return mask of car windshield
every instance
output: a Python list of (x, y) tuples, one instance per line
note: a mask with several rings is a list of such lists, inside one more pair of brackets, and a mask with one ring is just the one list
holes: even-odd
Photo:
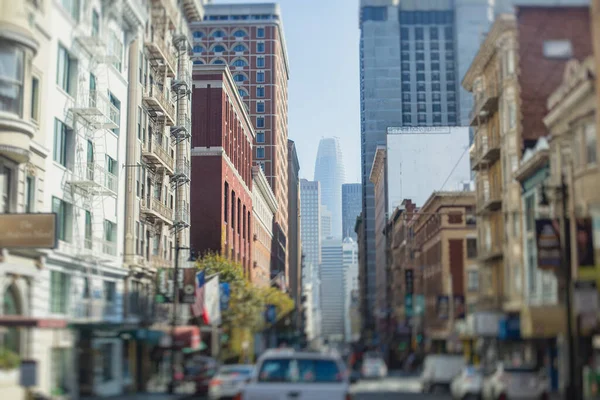
[(331, 383), (343, 381), (343, 374), (334, 360), (320, 359), (297, 359), (284, 358), (280, 359), (270, 359), (263, 361), (258, 378), (258, 382), (283, 382), (306, 383)]

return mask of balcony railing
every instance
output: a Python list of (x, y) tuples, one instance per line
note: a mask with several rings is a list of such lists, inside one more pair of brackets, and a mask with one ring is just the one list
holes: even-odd
[(189, 179), (191, 172), (191, 167), (190, 162), (184, 159), (178, 159), (176, 163), (175, 170), (175, 177), (177, 177), (177, 179), (184, 180), (189, 180)]
[(471, 121), (471, 125), (475, 126), (484, 121), (495, 111), (497, 110), (498, 104), (498, 84), (495, 82), (490, 82), (485, 89), (485, 90), (477, 92), (475, 95), (473, 108), (470, 113)]
[(145, 44), (149, 54), (149, 59), (152, 65), (160, 71), (165, 69), (168, 77), (174, 77), (176, 74), (177, 63), (174, 54), (174, 49), (165, 41), (164, 37), (165, 33), (157, 30), (145, 40)]
[(186, 209), (180, 208), (175, 211), (175, 224), (183, 225), (185, 226), (189, 226), (189, 211)]
[(168, 100), (163, 89), (155, 84), (149, 84), (144, 88), (143, 95), (143, 99), (146, 106), (151, 112), (157, 114), (158, 117), (164, 116), (167, 124), (171, 126), (175, 124), (175, 107), (173, 103)]
[(166, 259), (161, 256), (156, 255), (152, 255), (151, 257), (150, 255), (150, 264), (152, 267), (157, 269), (162, 268), (167, 268), (171, 266), (171, 261), (170, 261)]
[(166, 169), (169, 174), (173, 174), (174, 161), (169, 152), (161, 143), (160, 144), (154, 135), (151, 139), (149, 137), (142, 145), (142, 155), (146, 160), (150, 164), (161, 166)]
[(157, 218), (161, 219), (164, 223), (172, 224), (173, 220), (173, 211), (170, 209), (159, 200), (155, 198), (150, 199), (147, 198), (143, 199), (142, 198), (140, 211), (144, 214), (149, 218), (153, 220)]
[(484, 178), (477, 186), (477, 198), (478, 210), (479, 212), (496, 211), (501, 207), (502, 203), (502, 196), (501, 187), (499, 179), (495, 178), (490, 180)]
[(182, 115), (178, 115), (176, 125), (171, 127), (171, 136), (177, 141), (185, 139), (190, 137), (192, 128), (191, 124), (191, 120), (186, 113)]
[(75, 165), (72, 171), (69, 182), (73, 185), (98, 195), (105, 195), (116, 196), (118, 188), (118, 181), (116, 175), (109, 172), (103, 167), (93, 161), (89, 163), (82, 163)]
[(75, 101), (71, 109), (74, 114), (79, 117), (92, 127), (96, 128), (115, 129), (119, 127), (120, 123), (120, 113), (117, 107), (112, 104), (107, 96), (102, 91), (96, 90), (85, 90), (79, 92)]

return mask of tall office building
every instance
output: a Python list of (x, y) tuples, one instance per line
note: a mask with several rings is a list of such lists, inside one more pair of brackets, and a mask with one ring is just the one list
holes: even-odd
[(344, 271), (344, 334), (346, 342), (350, 342), (353, 341), (351, 312), (352, 298), (352, 294), (358, 292), (358, 247), (356, 241), (350, 237), (346, 237), (342, 243), (342, 247), (343, 253), (342, 260)]
[(327, 206), (321, 205), (321, 212), (320, 216), (321, 226), (321, 240), (332, 238), (332, 214)]
[(343, 158), (339, 138), (322, 138), (319, 144), (315, 166), (314, 180), (321, 182), (321, 199), (322, 203), (331, 213), (331, 236), (335, 238), (342, 238), (342, 211), (341, 206), (342, 202), (341, 187), (345, 180), (345, 172), (343, 162)]
[(288, 268), (286, 278), (288, 282), (291, 295), (296, 304), (297, 318), (296, 322), (300, 324), (300, 309), (302, 305), (301, 297), (302, 287), (301, 283), (302, 279), (302, 250), (300, 228), (300, 210), (300, 187), (299, 174), (300, 166), (294, 141), (288, 140), (288, 197), (288, 241), (287, 251), (288, 259)]
[(244, 4), (215, 4), (209, 3), (204, 6), (205, 14), (202, 22), (191, 24), (192, 35), (193, 63), (198, 64), (225, 64), (230, 67), (240, 95), (245, 103), (255, 129), (256, 135), (254, 146), (254, 162), (262, 167), (274, 193), (278, 204), (275, 231), (277, 230), (275, 247), (280, 247), (279, 243), (285, 243), (288, 233), (288, 163), (287, 151), (288, 129), (287, 124), (289, 67), (280, 8), (276, 3)]
[(362, 211), (361, 184), (359, 183), (342, 184), (342, 238), (351, 237), (355, 242), (357, 237), (356, 235), (355, 228), (356, 220)]
[(337, 239), (322, 240), (320, 272), (321, 290), (320, 297), (322, 337), (332, 342), (343, 342), (345, 333), (345, 314), (344, 310), (345, 302), (345, 276), (342, 240)]
[(320, 186), (319, 182), (300, 179), (300, 193), (301, 233), (302, 251), (305, 257), (305, 262), (307, 266), (311, 265), (318, 266), (321, 260), (321, 246), (320, 242), (321, 234), (321, 209), (320, 205), (321, 199)]

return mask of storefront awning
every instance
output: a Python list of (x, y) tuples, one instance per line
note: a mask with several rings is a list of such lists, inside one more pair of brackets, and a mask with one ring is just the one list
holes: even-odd
[(564, 307), (556, 305), (549, 305), (547, 306), (538, 306), (526, 307), (522, 310), (520, 318), (521, 322), (521, 336), (524, 338), (550, 338), (555, 337), (565, 331), (566, 321), (566, 313)]
[(32, 328), (60, 329), (67, 328), (67, 321), (62, 319), (56, 319), (48, 318), (44, 319), (40, 318), (34, 318), (16, 315), (7, 315), (3, 316), (0, 316), (0, 327), (9, 327)]

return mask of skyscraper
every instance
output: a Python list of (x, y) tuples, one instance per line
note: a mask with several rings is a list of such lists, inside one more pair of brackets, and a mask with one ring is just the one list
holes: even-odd
[(358, 247), (356, 241), (349, 237), (344, 238), (342, 243), (343, 251), (342, 259), (344, 270), (344, 322), (345, 338), (346, 342), (351, 342), (353, 339), (352, 335), (351, 316), (352, 293), (356, 293), (358, 290)]
[(341, 239), (322, 240), (320, 273), (321, 287), (321, 319), (322, 335), (324, 339), (340, 342), (343, 341), (345, 332), (345, 315), (344, 311), (345, 299), (345, 279), (343, 257), (343, 245)]
[(320, 205), (321, 201), (320, 186), (319, 182), (300, 179), (300, 199), (301, 221), (301, 233), (302, 251), (305, 257), (305, 261), (306, 265), (313, 265), (317, 267), (320, 263), (321, 258), (321, 247), (320, 243), (321, 233), (321, 210)]
[(331, 236), (335, 238), (341, 238), (342, 234), (342, 202), (341, 187), (345, 180), (345, 174), (342, 153), (338, 138), (322, 138), (319, 144), (315, 166), (315, 171), (314, 180), (320, 182), (321, 186), (321, 202), (331, 213)]
[(295, 302), (297, 311), (297, 323), (299, 323), (301, 302), (301, 282), (302, 278), (301, 273), (302, 266), (301, 255), (302, 249), (300, 233), (300, 210), (299, 206), (300, 200), (300, 190), (299, 173), (300, 167), (295, 144), (293, 140), (288, 140), (288, 206), (288, 244), (287, 248), (289, 268), (286, 278), (288, 282), (292, 298)]
[(205, 14), (202, 22), (191, 24), (193, 59), (194, 64), (225, 64), (230, 67), (240, 95), (245, 103), (255, 129), (256, 135), (254, 143), (254, 162), (262, 167), (277, 200), (278, 208), (276, 216), (276, 240), (285, 242), (288, 234), (288, 186), (287, 148), (288, 144), (287, 113), (289, 67), (281, 14), (279, 6), (274, 3), (246, 4), (214, 4), (210, 3), (205, 6)]
[(360, 214), (362, 209), (361, 186), (362, 187), (360, 183), (342, 184), (342, 238), (351, 237), (355, 242), (357, 237), (354, 230), (357, 218)]

